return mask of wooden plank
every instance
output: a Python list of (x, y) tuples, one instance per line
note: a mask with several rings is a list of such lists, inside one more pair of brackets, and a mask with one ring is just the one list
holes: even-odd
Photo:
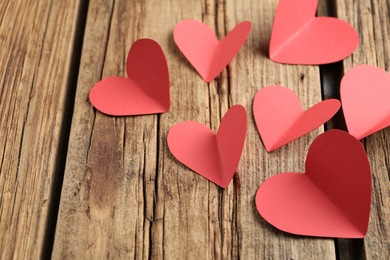
[(154, 183), (156, 166), (157, 116), (121, 117), (110, 117), (95, 111), (89, 102), (88, 95), (92, 86), (102, 78), (112, 75), (125, 75), (125, 63), (128, 50), (132, 42), (142, 35), (141, 19), (145, 10), (142, 1), (112, 1), (98, 0), (90, 1), (83, 47), (68, 154), (53, 253), (53, 259), (72, 258), (98, 259), (105, 258), (147, 258), (149, 253), (149, 229), (153, 216), (152, 208)]
[[(223, 72), (222, 76), (209, 84), (205, 84), (174, 45), (170, 44), (168, 52), (171, 63), (172, 78), (171, 91), (171, 112), (161, 116), (160, 125), (160, 146), (156, 212), (155, 218), (161, 220), (153, 223), (152, 236), (153, 251), (152, 256), (157, 258), (176, 259), (195, 259), (200, 256), (209, 259), (223, 259), (236, 258), (238, 252), (234, 219), (234, 188), (233, 183), (224, 191), (193, 172), (172, 157), (167, 147), (165, 139), (170, 127), (182, 121), (192, 120), (204, 123), (216, 132), (221, 118), (228, 108), (228, 84), (226, 71)], [(220, 1), (207, 1), (193, 1), (192, 6), (177, 0), (171, 7), (165, 6), (161, 7), (170, 27), (167, 32), (173, 29), (176, 23), (186, 18), (197, 19), (207, 24), (216, 32), (219, 37), (225, 35), (224, 20), (218, 19), (223, 14), (224, 6)], [(154, 9), (152, 2), (148, 9), (153, 13), (160, 13), (159, 9)], [(172, 17), (176, 13), (180, 14)]]
[(53, 186), (59, 176), (58, 159), (64, 149), (61, 135), (63, 130), (66, 105), (66, 98), (70, 88), (73, 55), (77, 24), (80, 8), (80, 0), (61, 1), (21, 1), (5, 0), (0, 2), (0, 131), (0, 259), (23, 259), (30, 258), (37, 259), (46, 255), (46, 237), (51, 226), (50, 209), (53, 203)]
[(248, 109), (249, 121), (246, 144), (238, 171), (241, 185), (237, 192), (237, 223), (240, 245), (240, 258), (247, 259), (317, 259), (319, 255), (323, 259), (336, 259), (333, 239), (323, 239), (294, 236), (277, 230), (263, 220), (258, 213), (254, 206), (255, 194), (260, 184), (267, 178), (282, 172), (304, 172), (304, 164), (308, 148), (317, 135), (322, 132), (323, 128), (318, 129), (303, 137), (271, 153), (267, 153), (260, 140), (252, 114), (253, 97), (258, 90), (267, 85), (282, 85), (294, 90), (302, 101), (304, 108), (308, 108), (321, 100), (321, 88), (319, 74), (319, 68), (314, 66), (294, 66), (275, 63), (268, 59), (268, 45), (277, 1), (247, 1), (229, 0), (227, 6), (226, 17), (227, 27), (230, 28), (240, 21), (248, 19), (253, 22), (253, 30), (247, 42), (245, 47), (233, 61), (230, 66), (230, 99), (233, 104), (238, 103), (243, 104)]
[[(363, 142), (370, 160), (373, 177), (373, 189), (371, 211), (369, 229), (368, 233), (364, 240), (364, 247), (362, 250), (362, 243), (354, 243), (358, 250), (364, 254), (363, 258), (370, 259), (390, 259), (390, 183), (389, 179), (390, 159), (390, 127), (364, 139)], [(388, 1), (380, 0), (364, 1), (342, 0), (336, 0), (337, 16), (351, 23), (359, 33), (360, 37), (360, 43), (359, 47), (352, 56), (343, 61), (344, 71), (347, 71), (354, 66), (360, 64), (368, 64), (380, 67), (389, 71), (390, 53), (390, 17)], [(344, 259), (357, 259), (353, 252), (347, 249)], [(340, 248), (347, 247), (351, 244), (349, 241), (341, 241)]]
[[(183, 16), (193, 17), (201, 19), (201, 3), (187, 4), (176, 2), (174, 7), (157, 2), (140, 2), (116, 1), (114, 5), (105, 1), (91, 1), (89, 10), (74, 116), (69, 148), (69, 155), (66, 170), (53, 257), (60, 258), (65, 256), (78, 257), (125, 257), (148, 258), (150, 249), (150, 226), (152, 221), (162, 221), (155, 218), (153, 210), (157, 153), (157, 134), (158, 116), (144, 116), (124, 118), (113, 118), (94, 112), (87, 98), (89, 91), (93, 84), (101, 78), (101, 71), (104, 67), (103, 76), (124, 74), (124, 63), (129, 46), (136, 39), (142, 37), (152, 37), (160, 42), (170, 62), (169, 66), (173, 75), (172, 94), (174, 100), (188, 100), (197, 95), (203, 98), (205, 103), (208, 99), (195, 86), (191, 86), (193, 91), (181, 96), (175, 95), (173, 89), (182, 90), (185, 77), (196, 78), (188, 64), (178, 62), (178, 53), (172, 43), (171, 32), (176, 22), (183, 18), (175, 17), (177, 10), (183, 10)], [(197, 82), (203, 86), (203, 91), (207, 91), (199, 78)], [(191, 107), (187, 107), (185, 111), (191, 111)], [(171, 111), (175, 109), (173, 101)], [(165, 136), (159, 138), (165, 141)], [(204, 188), (209, 183), (204, 182)]]

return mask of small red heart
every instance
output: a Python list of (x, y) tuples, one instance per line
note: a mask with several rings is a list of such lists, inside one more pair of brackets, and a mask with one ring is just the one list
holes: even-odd
[(158, 43), (150, 39), (140, 39), (135, 42), (129, 51), (127, 59), (126, 67), (128, 78), (114, 77), (109, 77), (102, 80), (95, 84), (90, 93), (89, 98), (93, 106), (100, 111), (106, 114), (120, 116), (161, 113), (169, 111), (169, 75), (168, 68), (164, 53)]
[(258, 91), (254, 99), (253, 110), (257, 127), (265, 147), (268, 152), (276, 149), (298, 138), (320, 126), (330, 119), (340, 109), (340, 102), (335, 99), (329, 99), (318, 103), (306, 111), (303, 111), (301, 103), (297, 95), (289, 89), (279, 86), (269, 86)]
[(328, 17), (315, 17), (318, 1), (316, 0), (279, 0), (275, 16), (270, 44), (270, 49), (269, 53), (271, 60), (282, 63), (315, 65), (335, 62), (343, 59), (351, 54), (357, 48), (359, 41), (359, 37), (357, 33), (351, 25), (336, 18)]
[(168, 146), (171, 152), (178, 160), (191, 169), (207, 179), (224, 188), (228, 186), (238, 166), (242, 151), (245, 139), (247, 123), (246, 112), (245, 108), (240, 105), (235, 105), (227, 111), (222, 120), (218, 131), (216, 135), (206, 126), (200, 123), (189, 121), (177, 124), (170, 129), (167, 138)]
[(217, 38), (209, 26), (195, 20), (183, 20), (175, 26), (173, 34), (175, 43), (184, 55), (206, 82), (212, 81), (230, 62), (240, 49), (245, 42), (251, 30), (251, 23), (248, 21), (241, 22), (226, 36), (220, 41)]
[(295, 234), (311, 236), (349, 238), (363, 238), (367, 232), (369, 220), (371, 199), (371, 175), (369, 162), (364, 149), (358, 140), (346, 132), (338, 130), (331, 130), (316, 137), (309, 150), (306, 161), (306, 173), (282, 173), (267, 179), (259, 188), (256, 197), (256, 203), (258, 211), (265, 220), (280, 230)]
[(348, 129), (349, 133), (359, 139), (361, 139), (378, 131), (389, 126), (390, 126), (390, 104), (389, 100), (390, 94), (390, 74), (384, 70), (373, 66), (365, 65), (358, 65), (348, 71), (341, 81), (340, 92), (346, 124)]

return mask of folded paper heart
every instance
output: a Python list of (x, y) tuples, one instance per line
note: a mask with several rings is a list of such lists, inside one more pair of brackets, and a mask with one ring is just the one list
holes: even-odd
[(256, 203), (258, 211), (265, 220), (277, 228), (290, 233), (301, 235), (327, 237), (350, 238), (363, 238), (367, 232), (369, 219), (371, 199), (371, 175), (369, 162), (363, 146), (352, 136), (346, 132), (338, 130), (331, 130), (317, 137), (310, 147), (306, 161), (306, 173), (282, 173), (267, 179), (259, 188), (256, 197)]
[(303, 111), (301, 103), (298, 97), (294, 92), (287, 88), (279, 86), (269, 86), (258, 91), (254, 99), (253, 110), (255, 121), (265, 147), (268, 152), (272, 151), (296, 139), (320, 126), (330, 119), (340, 109), (340, 102), (335, 99), (331, 99), (323, 101), (315, 105), (306, 111)]
[(357, 48), (359, 41), (358, 35), (351, 25), (336, 18), (328, 17), (315, 17), (318, 0), (298, 0), (294, 1), (288, 0), (279, 0), (274, 20), (270, 44), (269, 54), (271, 59), (276, 62), (291, 64), (298, 64), (315, 65), (335, 62), (343, 59), (351, 54)]
[(182, 163), (205, 178), (224, 188), (228, 186), (238, 166), (242, 151), (245, 139), (247, 124), (246, 112), (245, 108), (240, 105), (235, 105), (227, 111), (222, 120), (217, 134), (215, 134), (206, 126), (197, 122), (187, 121), (173, 126), (169, 131), (167, 138), (168, 147), (173, 155)]
[(349, 133), (359, 139), (361, 139), (378, 131), (389, 126), (390, 126), (390, 104), (389, 100), (390, 94), (390, 74), (384, 70), (373, 66), (365, 65), (358, 65), (348, 71), (342, 79), (340, 89), (340, 93), (343, 109), (344, 116)]
[(176, 25), (173, 32), (174, 40), (180, 50), (205, 81), (208, 82), (212, 81), (230, 62), (240, 49), (245, 42), (251, 30), (251, 23), (248, 21), (241, 22), (226, 36), (220, 41), (208, 26), (196, 20), (183, 20)]
[(168, 68), (164, 53), (158, 43), (150, 39), (140, 39), (133, 44), (128, 54), (126, 68), (128, 78), (116, 77), (109, 77), (102, 80), (95, 84), (90, 93), (89, 98), (93, 106), (100, 111), (106, 114), (117, 116), (121, 116), (162, 113), (168, 111), (170, 103), (169, 92), (169, 75)]

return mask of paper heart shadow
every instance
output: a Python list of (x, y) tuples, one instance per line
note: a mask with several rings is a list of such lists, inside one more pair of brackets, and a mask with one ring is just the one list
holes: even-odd
[(170, 150), (176, 159), (194, 171), (223, 188), (228, 186), (238, 166), (244, 144), (246, 132), (247, 124), (246, 112), (245, 108), (240, 105), (235, 105), (227, 111), (222, 120), (217, 134), (215, 134), (205, 125), (197, 122), (189, 121), (177, 124), (171, 127), (167, 136), (167, 143)]
[(159, 44), (153, 40), (149, 39), (141, 39), (134, 42), (128, 54), (126, 65), (126, 69), (128, 78), (116, 77), (108, 77), (96, 83), (90, 92), (89, 98), (93, 106), (100, 111), (106, 114), (117, 116), (123, 116), (162, 113), (168, 111), (170, 103), (169, 86), (169, 75), (167, 63), (163, 52)]
[(280, 230), (294, 234), (312, 236), (347, 238), (363, 238), (367, 232), (369, 220), (371, 199), (371, 173), (368, 159), (363, 147), (357, 139), (345, 132), (338, 130), (330, 130), (317, 137), (310, 147), (305, 164), (306, 173), (281, 173), (266, 180), (259, 188), (256, 195), (256, 205), (259, 213), (265, 220)]

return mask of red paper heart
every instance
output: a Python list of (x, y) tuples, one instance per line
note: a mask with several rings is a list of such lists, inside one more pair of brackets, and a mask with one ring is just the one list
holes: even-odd
[(260, 187), (256, 196), (257, 209), (263, 218), (278, 229), (294, 234), (325, 237), (354, 238), (361, 238), (365, 236), (368, 227), (371, 199), (371, 175), (369, 162), (363, 146), (352, 136), (345, 132), (338, 130), (331, 130), (317, 137), (310, 147), (306, 161), (306, 173), (282, 173), (267, 179)]
[(183, 20), (175, 26), (174, 32), (173, 34), (175, 43), (184, 55), (206, 82), (212, 81), (230, 62), (240, 49), (245, 42), (251, 30), (251, 22), (245, 21), (240, 23), (226, 36), (220, 41), (208, 26), (196, 20)]
[(164, 53), (158, 43), (150, 39), (141, 39), (134, 42), (128, 54), (126, 66), (128, 78), (114, 77), (109, 77), (102, 80), (95, 84), (90, 93), (89, 98), (94, 107), (105, 114), (120, 116), (161, 113), (169, 111), (169, 75), (168, 68)]
[(317, 0), (279, 0), (274, 22), (270, 44), (270, 50), (269, 54), (271, 59), (276, 62), (291, 64), (302, 64), (313, 65), (331, 63), (341, 60), (353, 53), (357, 47), (359, 42), (359, 38), (357, 33), (351, 25), (338, 19), (330, 17), (315, 17), (317, 6)]
[(257, 127), (265, 147), (268, 152), (276, 149), (296, 139), (320, 126), (333, 117), (340, 107), (340, 102), (335, 99), (331, 99), (323, 101), (315, 105), (306, 111), (303, 111), (301, 103), (297, 95), (289, 89), (279, 86), (269, 86), (258, 91), (255, 97), (253, 107), (254, 115)]
[(245, 108), (240, 105), (235, 105), (228, 110), (222, 120), (217, 134), (216, 135), (206, 126), (200, 123), (189, 121), (177, 124), (170, 129), (167, 138), (168, 147), (173, 155), (182, 163), (207, 179), (224, 188), (228, 186), (238, 166), (242, 151), (245, 139), (247, 123), (246, 113)]
[(389, 126), (390, 126), (390, 104), (389, 100), (390, 94), (390, 74), (384, 70), (373, 66), (365, 65), (358, 65), (348, 71), (343, 78), (341, 82), (340, 91), (344, 114), (349, 133), (359, 139), (361, 139), (378, 131)]

